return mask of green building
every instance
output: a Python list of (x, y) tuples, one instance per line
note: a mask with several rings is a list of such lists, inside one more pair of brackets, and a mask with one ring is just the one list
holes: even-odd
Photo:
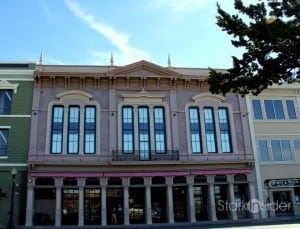
[[(0, 194), (0, 226), (8, 225), (10, 219), (11, 197), (14, 196), (13, 201), (13, 212), (12, 216), (14, 225), (23, 225), (25, 221), (26, 195), (27, 173), (27, 160), (29, 141), (29, 132), (31, 116), (33, 82), (35, 62), (0, 62)], [(17, 171), (16, 175), (13, 175), (12, 171)]]

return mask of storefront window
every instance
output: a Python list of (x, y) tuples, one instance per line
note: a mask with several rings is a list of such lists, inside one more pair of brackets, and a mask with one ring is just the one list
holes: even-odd
[(294, 190), (295, 202), (300, 203), (300, 187), (295, 187)]

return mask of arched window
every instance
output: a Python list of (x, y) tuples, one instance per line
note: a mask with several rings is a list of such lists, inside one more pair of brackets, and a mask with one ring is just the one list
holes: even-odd
[(130, 179), (130, 185), (144, 185), (144, 179), (141, 177), (134, 177)]
[(186, 177), (184, 176), (175, 176), (173, 179), (173, 183), (176, 184), (186, 184)]
[(117, 186), (122, 185), (122, 179), (118, 177), (111, 177), (113, 178), (109, 178), (108, 181), (108, 185), (119, 185)]
[(234, 176), (234, 181), (237, 182), (247, 182), (247, 175), (245, 174), (237, 174), (235, 175)]
[(41, 177), (43, 178), (37, 178), (35, 181), (35, 185), (39, 185), (50, 186), (54, 186), (55, 183), (53, 178), (47, 178)]
[(165, 184), (166, 182), (164, 177), (153, 177), (152, 180), (152, 184)]

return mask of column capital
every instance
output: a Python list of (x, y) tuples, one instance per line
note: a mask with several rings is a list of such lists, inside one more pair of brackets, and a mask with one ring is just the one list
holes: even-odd
[(60, 178), (55, 178), (55, 185), (58, 189), (58, 187), (62, 187), (63, 185), (63, 178), (59, 177)]
[(144, 184), (146, 187), (150, 187), (151, 185), (151, 177), (145, 177), (144, 180)]
[(100, 183), (101, 187), (107, 187), (108, 180), (109, 179), (105, 177), (100, 179)]
[(81, 188), (85, 186), (85, 178), (77, 178), (78, 187)]
[(185, 177), (187, 178), (187, 184), (190, 185), (194, 185), (194, 176), (189, 176)]
[(207, 181), (209, 185), (215, 184), (214, 183), (214, 175), (208, 175), (207, 177)]
[(173, 185), (173, 177), (166, 177), (166, 183), (168, 186)]

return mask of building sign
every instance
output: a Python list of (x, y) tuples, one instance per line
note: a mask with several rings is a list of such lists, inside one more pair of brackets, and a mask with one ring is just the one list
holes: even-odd
[(279, 180), (270, 180), (268, 184), (270, 188), (281, 188), (296, 187), (300, 187), (300, 179), (283, 179)]

